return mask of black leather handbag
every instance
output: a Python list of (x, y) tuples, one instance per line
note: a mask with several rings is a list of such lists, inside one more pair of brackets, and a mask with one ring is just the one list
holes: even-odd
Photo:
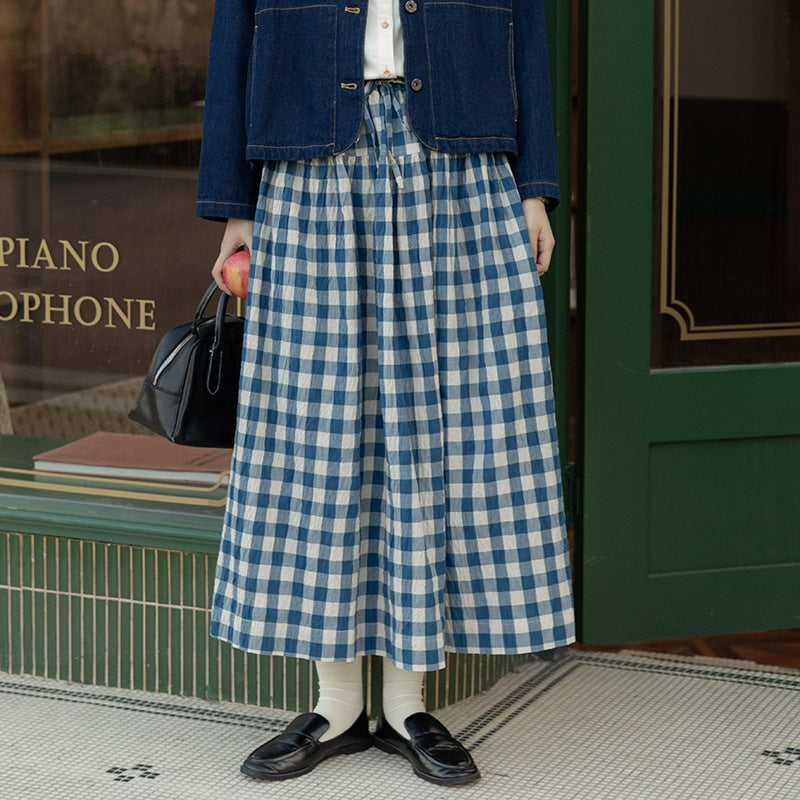
[(193, 320), (173, 328), (164, 335), (157, 348), (145, 378), (137, 400), (128, 417), (178, 444), (205, 447), (233, 447), (234, 440), (245, 318), (226, 313), (228, 295), (222, 291), (214, 317), (204, 317), (204, 312), (218, 286), (213, 281), (201, 300)]

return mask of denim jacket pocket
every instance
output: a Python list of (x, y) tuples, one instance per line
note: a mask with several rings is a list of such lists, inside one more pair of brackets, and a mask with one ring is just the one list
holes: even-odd
[(248, 140), (265, 146), (294, 147), (329, 142), (331, 135), (335, 103), (336, 47), (337, 6), (333, 4), (303, 4), (304, 0), (259, 0), (256, 6), (249, 79)]
[(438, 47), (431, 59), (436, 115), (434, 130), (436, 136), (443, 138), (515, 137), (516, 102), (513, 79), (513, 44), (510, 40), (513, 35), (511, 3), (504, 0), (487, 0), (481, 2), (437, 0), (425, 5), (426, 22)]

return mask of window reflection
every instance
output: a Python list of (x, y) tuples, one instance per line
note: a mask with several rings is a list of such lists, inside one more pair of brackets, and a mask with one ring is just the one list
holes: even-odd
[(800, 227), (800, 4), (797, 0), (657, 0), (656, 65), (657, 84), (654, 161), (655, 188), (654, 287), (652, 362), (655, 367), (791, 361), (800, 359), (800, 258), (797, 238)]
[(54, 137), (81, 136), (122, 129), (131, 129), (141, 134), (158, 125), (196, 123), (200, 121), (207, 52), (206, 32), (210, 25), (211, 4), (178, 0), (136, 2), (125, 0), (109, 3), (74, 0), (51, 0), (50, 17), (59, 23), (51, 26), (52, 50), (49, 65), (51, 132)]
[(41, 135), (41, 84), (42, 32), (41, 28), (42, 6), (40, 1), (0, 0), (0, 147), (4, 153), (19, 148), (22, 142), (31, 140)]
[(0, 433), (71, 440), (100, 430), (154, 435), (126, 418), (158, 341), (166, 330), (190, 317), (210, 279), (210, 268), (218, 250), (221, 227), (193, 217), (206, 64), (214, 0), (0, 0), (0, 359)]

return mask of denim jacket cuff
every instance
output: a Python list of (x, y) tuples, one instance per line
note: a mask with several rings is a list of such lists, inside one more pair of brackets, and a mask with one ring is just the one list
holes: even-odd
[(559, 205), (560, 199), (560, 192), (558, 184), (552, 182), (540, 181), (521, 181), (517, 185), (521, 200), (531, 197), (545, 197), (549, 200), (546, 206), (548, 212), (552, 211)]
[(198, 217), (209, 220), (226, 222), (229, 218), (242, 219), (255, 219), (256, 207), (252, 205), (239, 203), (214, 201), (201, 199), (196, 202), (195, 215)]

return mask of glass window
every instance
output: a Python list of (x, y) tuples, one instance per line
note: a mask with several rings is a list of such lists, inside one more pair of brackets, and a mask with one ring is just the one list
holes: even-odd
[(656, 80), (654, 170), (655, 184), (652, 366), (665, 367), (792, 361), (800, 360), (800, 5), (794, 0), (656, 0)]
[(0, 432), (8, 452), (12, 436), (68, 441), (99, 431), (154, 435), (127, 417), (159, 339), (169, 328), (190, 318), (210, 280), (210, 269), (218, 251), (222, 226), (193, 217), (212, 0), (0, 0), (0, 359)]

